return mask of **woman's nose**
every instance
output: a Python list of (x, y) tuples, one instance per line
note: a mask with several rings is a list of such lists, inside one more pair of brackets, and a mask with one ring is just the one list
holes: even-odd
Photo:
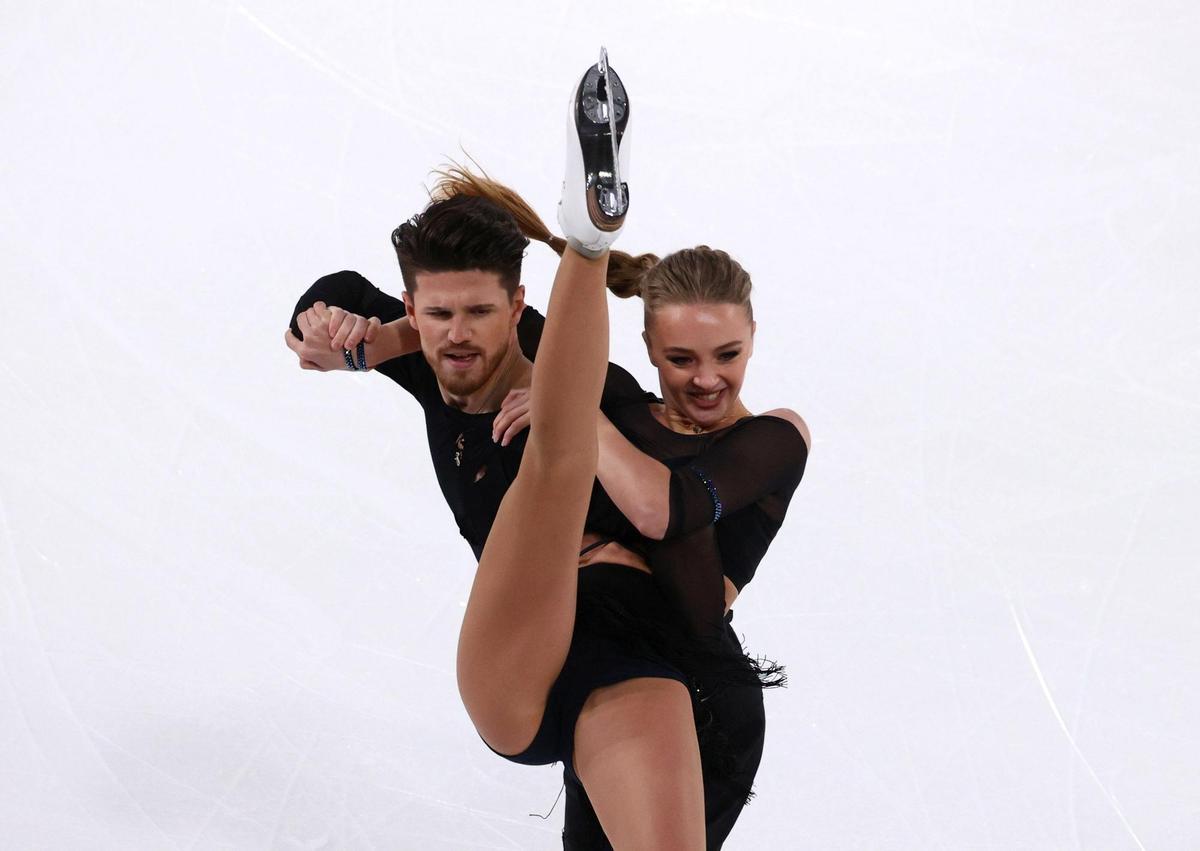
[(716, 388), (720, 384), (720, 380), (714, 371), (707, 369), (702, 369), (693, 379), (693, 384), (699, 389), (706, 392)]

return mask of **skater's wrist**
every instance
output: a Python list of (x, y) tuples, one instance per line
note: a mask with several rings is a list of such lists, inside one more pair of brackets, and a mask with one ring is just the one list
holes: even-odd
[(393, 322), (382, 325), (374, 341), (365, 344), (366, 369), (373, 369), (380, 364), (399, 356), (420, 350), (420, 338), (411, 327), (406, 316)]
[(344, 364), (344, 368), (349, 371), (367, 371), (368, 369), (365, 352), (366, 344), (363, 340), (356, 344), (353, 348), (343, 348), (342, 353)]

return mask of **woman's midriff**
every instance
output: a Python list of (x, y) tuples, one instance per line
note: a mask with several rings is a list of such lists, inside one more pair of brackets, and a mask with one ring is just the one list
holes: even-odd
[[(617, 542), (612, 541), (592, 549), (579, 559), (579, 568), (595, 563), (614, 563), (628, 566), (650, 574), (650, 569), (642, 557)], [(725, 612), (729, 610), (738, 595), (738, 590), (728, 577), (724, 577)], [(581, 551), (602, 539), (601, 535), (585, 531), (580, 547)]]
[[(614, 541), (610, 541), (589, 551), (579, 559), (579, 568), (595, 563), (611, 563), (629, 566), (647, 573), (651, 572), (643, 557)], [(601, 535), (591, 532), (585, 532), (579, 549), (583, 551), (593, 544), (603, 539)]]

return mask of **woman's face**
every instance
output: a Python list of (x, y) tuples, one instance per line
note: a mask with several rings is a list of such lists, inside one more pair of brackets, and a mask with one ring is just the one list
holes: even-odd
[(732, 304), (678, 304), (662, 306), (648, 315), (644, 336), (651, 362), (659, 371), (661, 392), (667, 406), (696, 425), (707, 428), (715, 426), (728, 417), (738, 403), (747, 364), (752, 352), (755, 323), (750, 320), (745, 306)]

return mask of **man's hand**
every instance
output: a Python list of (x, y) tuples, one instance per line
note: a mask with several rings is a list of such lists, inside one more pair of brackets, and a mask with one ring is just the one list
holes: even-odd
[(493, 423), (493, 442), (499, 442), (501, 446), (507, 446), (516, 435), (529, 426), (531, 418), (530, 413), (530, 395), (529, 388), (521, 388), (510, 391), (503, 401)]
[(373, 342), (381, 326), (378, 318), (373, 317), (369, 319), (336, 307), (330, 308), (323, 302), (317, 300), (311, 308), (297, 315), (296, 320), (304, 339), (298, 339), (289, 328), (285, 335), (285, 344), (297, 354), (302, 369), (325, 371), (341, 370), (346, 368), (342, 350), (355, 348), (359, 342), (369, 343)]
[(304, 339), (297, 338), (289, 328), (285, 333), (285, 344), (299, 357), (301, 369), (324, 371), (342, 370), (346, 368), (344, 356), (340, 350), (331, 346), (332, 338), (328, 328), (328, 310), (323, 302), (316, 302), (313, 307), (297, 315), (296, 323)]

